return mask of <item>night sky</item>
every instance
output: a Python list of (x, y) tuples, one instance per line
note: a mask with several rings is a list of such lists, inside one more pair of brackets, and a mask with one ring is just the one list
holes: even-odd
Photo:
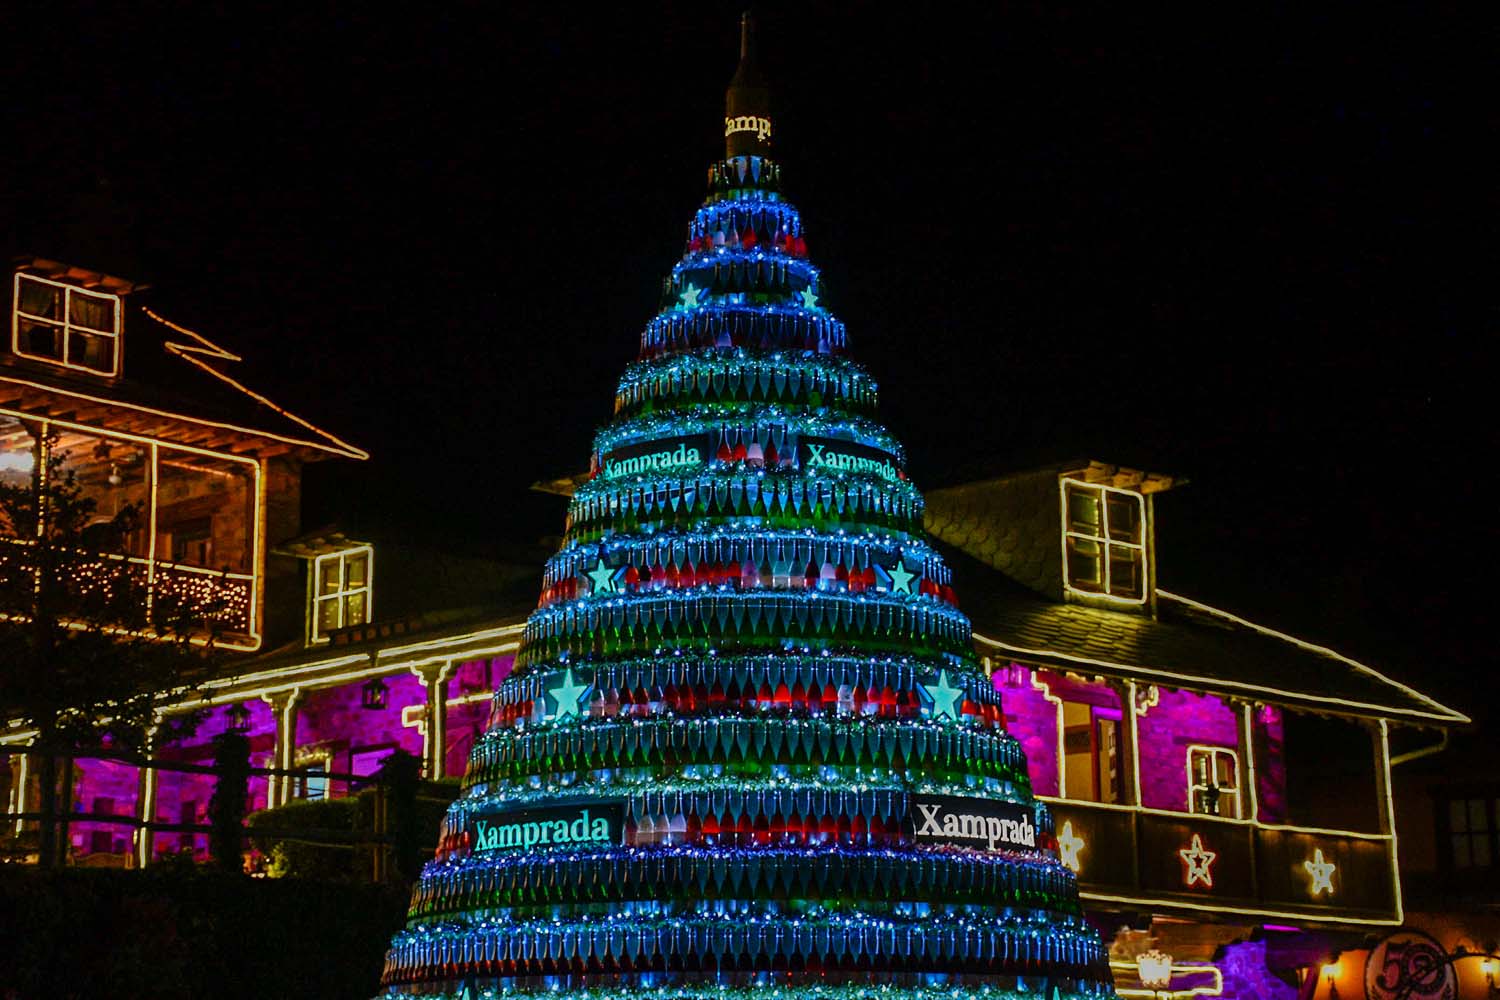
[[(760, 10), (762, 63), (775, 88), (778, 154), (836, 311), (883, 390), (883, 418), (907, 446), (916, 481), (931, 486), (1065, 458), (1090, 457), (1188, 478), (1158, 504), (1162, 585), (1340, 647), (1477, 714), (1496, 695), (1484, 634), (1500, 545), (1491, 475), (1493, 381), (1464, 310), (1485, 258), (1459, 250), (1485, 213), (1458, 180), (1478, 127), (1455, 79), (1462, 25), (1423, 8), (1335, 14), (1247, 11), (1244, 21), (987, 3), (939, 18), (870, 4), (792, 4)], [(483, 551), (560, 531), (561, 501), (526, 491), (532, 481), (579, 470), (704, 189), (705, 167), (722, 149), (722, 97), (737, 55), (737, 5), (700, 3), (651, 6), (384, 4), (202, 10), (49, 7), (32, 23), (8, 22), (5, 181), (0, 187), (0, 251), (47, 256), (149, 282), (162, 313), (246, 355), (247, 381), (375, 454), (363, 467), (324, 465), (309, 474), (306, 523), (372, 518), (421, 539)]]

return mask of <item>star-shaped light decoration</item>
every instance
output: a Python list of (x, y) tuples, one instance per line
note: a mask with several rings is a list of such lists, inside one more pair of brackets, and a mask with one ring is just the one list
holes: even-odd
[(700, 305), (699, 300), (699, 296), (705, 291), (688, 282), (679, 296), (679, 303), (681, 308), (685, 309), (698, 307)]
[(548, 698), (557, 705), (552, 717), (552, 721), (561, 721), (568, 718), (575, 718), (581, 715), (580, 704), (592, 686), (588, 681), (580, 682), (575, 679), (572, 669), (568, 668), (545, 692)]
[(817, 308), (817, 295), (810, 285), (803, 289), (798, 293), (801, 298), (801, 307), (809, 310)]
[(592, 588), (591, 593), (595, 595), (618, 593), (617, 580), (621, 571), (608, 566), (601, 556), (595, 568), (584, 574), (591, 580)]
[(961, 704), (965, 693), (963, 688), (953, 686), (946, 671), (941, 670), (936, 684), (920, 684), (922, 689), (932, 703), (929, 717), (935, 720), (944, 716), (954, 721), (961, 721)]
[(1333, 890), (1331, 881), (1337, 867), (1332, 863), (1326, 862), (1321, 848), (1317, 848), (1314, 853), (1313, 860), (1303, 861), (1303, 866), (1311, 876), (1310, 895), (1315, 897), (1326, 890), (1332, 896)]
[(891, 587), (892, 591), (899, 590), (909, 594), (913, 593), (913, 582), (920, 578), (920, 573), (913, 573), (905, 568), (904, 559), (898, 558), (896, 564), (888, 572), (891, 579)]
[(1077, 874), (1081, 872), (1081, 865), (1080, 854), (1086, 847), (1086, 842), (1082, 837), (1075, 834), (1070, 819), (1064, 825), (1057, 839), (1060, 851), (1062, 864)]
[(1213, 887), (1211, 865), (1217, 857), (1217, 853), (1204, 849), (1200, 834), (1194, 833), (1191, 838), (1190, 847), (1177, 851), (1184, 864), (1184, 883), (1188, 888), (1200, 883), (1209, 889)]

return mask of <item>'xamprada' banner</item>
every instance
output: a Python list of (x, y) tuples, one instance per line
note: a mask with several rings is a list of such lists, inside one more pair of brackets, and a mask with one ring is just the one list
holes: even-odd
[(472, 852), (530, 849), (543, 846), (596, 846), (617, 845), (624, 841), (625, 802), (596, 800), (549, 807), (471, 814), (467, 824)]
[(908, 818), (915, 842), (940, 844), (988, 850), (1036, 848), (1036, 832), (1033, 809), (1025, 806), (988, 799), (913, 794)]

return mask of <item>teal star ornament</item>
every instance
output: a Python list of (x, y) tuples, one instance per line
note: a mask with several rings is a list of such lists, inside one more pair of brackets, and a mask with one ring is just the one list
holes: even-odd
[(802, 299), (801, 306), (805, 309), (813, 309), (817, 308), (817, 295), (813, 290), (811, 286), (807, 286), (798, 293)]
[(921, 687), (932, 703), (930, 715), (932, 719), (946, 717), (954, 721), (959, 721), (961, 716), (960, 705), (965, 693), (963, 687), (953, 687), (946, 670), (941, 670), (936, 684), (922, 684)]
[(705, 291), (690, 283), (689, 282), (679, 296), (680, 307), (684, 309), (699, 307), (699, 296)]
[(607, 565), (600, 556), (595, 569), (588, 571), (585, 575), (591, 580), (592, 588), (591, 593), (595, 595), (618, 593), (617, 580), (619, 571)]
[(556, 710), (552, 717), (554, 721), (561, 721), (568, 718), (575, 718), (581, 715), (579, 708), (581, 702), (593, 685), (588, 682), (580, 682), (575, 679), (572, 669), (568, 668), (556, 682), (545, 690), (547, 697), (556, 703)]
[(920, 574), (911, 572), (905, 567), (904, 560), (898, 559), (895, 565), (888, 571), (891, 579), (891, 590), (899, 590), (908, 594), (913, 593), (913, 582), (920, 578)]

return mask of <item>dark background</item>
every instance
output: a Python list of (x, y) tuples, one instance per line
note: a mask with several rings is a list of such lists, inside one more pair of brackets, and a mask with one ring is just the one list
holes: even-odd
[[(835, 309), (884, 390), (883, 413), (927, 486), (1061, 458), (1092, 457), (1188, 478), (1158, 503), (1162, 585), (1337, 646), (1476, 714), (1497, 695), (1486, 625), (1500, 549), (1492, 473), (1494, 377), (1477, 344), (1480, 316), (1465, 313), (1487, 257), (1463, 246), (1494, 227), (1493, 206), (1465, 190), (1459, 165), (1474, 160), (1481, 123), (1456, 80), (1465, 25), (1437, 7), (1117, 13), (1050, 4), (951, 6), (941, 16), (868, 4), (795, 4), (761, 9), (762, 62), (777, 91), (777, 146)], [(562, 502), (526, 491), (530, 482), (580, 469), (702, 192), (705, 166), (722, 148), (722, 92), (735, 64), (738, 6), (705, 2), (648, 6), (390, 4), (266, 7), (50, 7), (10, 21), (0, 249), (44, 255), (150, 282), (162, 312), (246, 355), (245, 380), (375, 454), (364, 466), (326, 464), (310, 474), (306, 522), (375, 517), (416, 537), (483, 551), (560, 530)]]

